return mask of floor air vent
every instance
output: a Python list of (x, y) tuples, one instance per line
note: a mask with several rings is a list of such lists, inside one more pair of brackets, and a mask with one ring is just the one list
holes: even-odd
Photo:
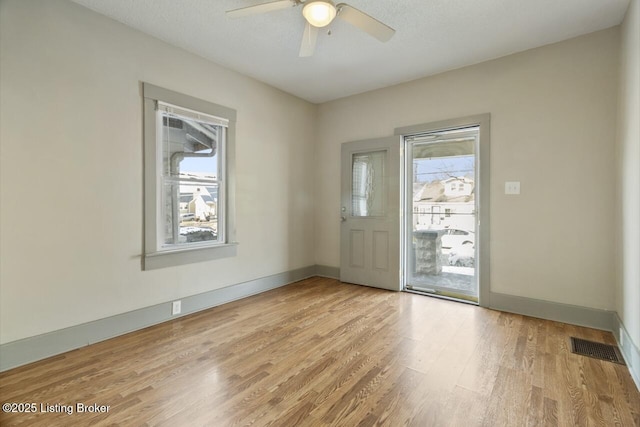
[(573, 337), (571, 337), (571, 343), (572, 353), (578, 354), (615, 363), (625, 365), (624, 360), (619, 350), (616, 346), (581, 339)]

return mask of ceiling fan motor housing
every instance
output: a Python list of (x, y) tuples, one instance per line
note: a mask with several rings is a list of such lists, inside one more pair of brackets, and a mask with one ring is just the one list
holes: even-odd
[(325, 27), (331, 23), (335, 17), (337, 12), (335, 5), (330, 0), (314, 0), (304, 3), (304, 4), (302, 13), (306, 20), (312, 25), (319, 28)]

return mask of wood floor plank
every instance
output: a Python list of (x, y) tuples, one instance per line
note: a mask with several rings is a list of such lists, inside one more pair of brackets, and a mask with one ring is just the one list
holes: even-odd
[(505, 366), (501, 366), (498, 372), (493, 391), (490, 397), (484, 419), (483, 424), (487, 426), (507, 426), (524, 425), (531, 401), (532, 385), (531, 378), (521, 371)]
[(482, 426), (487, 402), (484, 396), (479, 393), (472, 391), (460, 386), (456, 386), (451, 392), (443, 411), (445, 420), (439, 421), (442, 425), (452, 427), (462, 426), (471, 427)]
[(0, 412), (0, 425), (5, 426), (318, 426), (533, 426), (615, 425), (640, 426), (640, 395), (625, 366), (571, 354), (569, 346), (570, 335), (601, 342), (616, 343), (611, 333), (470, 306), (408, 293), (397, 293), (347, 284), (324, 278), (313, 278), (151, 327), (15, 369), (0, 374), (0, 397), (3, 402), (73, 405), (77, 402), (110, 405), (108, 413), (41, 412), (29, 414)]

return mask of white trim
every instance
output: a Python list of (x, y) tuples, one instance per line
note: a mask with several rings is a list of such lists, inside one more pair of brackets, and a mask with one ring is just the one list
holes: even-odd
[(0, 345), (0, 372), (102, 341), (176, 318), (257, 294), (314, 276), (317, 268), (314, 265), (237, 284), (196, 295), (179, 298), (182, 302), (182, 315), (172, 316), (172, 301), (167, 302), (102, 319)]
[[(236, 256), (235, 225), (235, 136), (236, 111), (213, 103), (146, 83), (142, 83), (144, 102), (144, 216), (145, 220), (144, 231), (144, 250), (142, 268), (147, 270)], [(158, 119), (159, 105), (177, 106), (184, 111), (190, 110), (214, 118), (222, 118), (228, 127), (222, 126), (225, 141), (220, 144), (220, 156), (224, 156), (224, 161), (220, 161), (217, 179), (218, 187), (218, 238), (222, 240), (214, 241), (208, 244), (187, 244), (183, 246), (173, 245), (167, 247), (161, 237), (164, 232), (162, 213), (162, 173), (160, 166), (162, 162), (162, 149), (157, 137), (161, 123)]]
[(613, 330), (613, 322), (612, 317), (614, 312), (606, 310), (592, 308), (537, 299), (491, 292), (491, 304), (489, 308), (502, 311), (571, 324), (609, 331)]
[(316, 275), (321, 277), (325, 277), (334, 279), (339, 280), (340, 276), (340, 269), (339, 267), (335, 267), (323, 265), (316, 265)]
[[(215, 117), (222, 117), (227, 119), (231, 122), (235, 122), (237, 114), (236, 110), (215, 104), (211, 102), (176, 92), (144, 82), (142, 85), (142, 90), (144, 98), (158, 100), (162, 100), (167, 103), (180, 106), (187, 105), (197, 111), (205, 113)], [(155, 104), (154, 109), (155, 112)]]
[(190, 247), (172, 251), (170, 250), (160, 251), (153, 253), (149, 253), (144, 256), (143, 263), (144, 270), (150, 270), (193, 263), (209, 261), (224, 258), (237, 256), (237, 242), (232, 242), (227, 244), (222, 244), (212, 245), (205, 247)]
[[(476, 219), (477, 223), (476, 230), (477, 242), (476, 251), (480, 254), (478, 266), (476, 266), (478, 278), (478, 293), (479, 305), (483, 307), (489, 307), (491, 303), (490, 280), (490, 169), (491, 118), (490, 112), (477, 115), (398, 128), (394, 129), (394, 135), (402, 136), (403, 140), (407, 137), (430, 133), (443, 132), (475, 126), (479, 126), (479, 134), (478, 151), (476, 155), (476, 172), (477, 204), (478, 208)], [(412, 173), (412, 165), (405, 163), (405, 187), (408, 187), (406, 181)], [(404, 254), (406, 244), (402, 243), (401, 245)], [(408, 155), (405, 149), (404, 154), (405, 161)], [(405, 188), (405, 198), (409, 189)], [(403, 238), (406, 239), (406, 233), (402, 233)], [(403, 281), (407, 280), (404, 273)], [(403, 142), (403, 148), (407, 144)], [(406, 283), (402, 283), (403, 289)], [(407, 262), (405, 257), (404, 265)]]
[(624, 324), (617, 313), (614, 313), (613, 320), (613, 333), (624, 358), (631, 375), (639, 391), (640, 389), (640, 350), (633, 342)]
[[(171, 315), (171, 301), (164, 303), (32, 337), (7, 343), (0, 345), (0, 372), (7, 370), (150, 326), (180, 317)], [(623, 323), (615, 312), (496, 293), (492, 293), (492, 309), (599, 329), (612, 331), (618, 343), (622, 332), (624, 345), (619, 345), (633, 379), (640, 390), (640, 352), (631, 339)], [(183, 316), (257, 294), (314, 276), (326, 277), (339, 279), (339, 268), (319, 264), (303, 268), (261, 278), (200, 294), (182, 298)]]
[(157, 110), (174, 116), (197, 121), (201, 122), (205, 122), (213, 125), (225, 127), (229, 127), (229, 120), (225, 118), (215, 116), (187, 108), (163, 102), (159, 100), (157, 102)]

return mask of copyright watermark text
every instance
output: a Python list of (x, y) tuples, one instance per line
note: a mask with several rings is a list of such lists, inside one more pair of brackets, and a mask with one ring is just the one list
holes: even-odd
[(71, 404), (63, 404), (57, 403), (53, 404), (49, 403), (37, 403), (31, 402), (25, 403), (7, 402), (2, 404), (2, 412), (9, 413), (65, 413), (69, 415), (76, 413), (108, 413), (111, 405), (103, 405), (96, 403), (86, 403), (78, 402)]

